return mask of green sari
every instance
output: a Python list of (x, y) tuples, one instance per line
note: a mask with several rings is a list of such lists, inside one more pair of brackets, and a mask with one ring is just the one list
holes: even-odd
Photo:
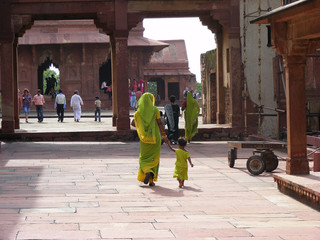
[[(134, 115), (134, 120), (137, 131), (140, 141), (139, 169), (137, 179), (142, 182), (145, 180), (146, 173), (150, 172), (154, 174), (153, 181), (157, 181), (159, 166), (161, 144), (161, 140), (160, 131), (156, 119), (160, 119), (160, 114), (158, 108), (154, 106), (154, 96), (150, 93), (144, 93), (140, 98), (138, 102), (138, 109)], [(148, 180), (151, 181), (152, 179)]]
[(198, 104), (196, 100), (193, 98), (191, 93), (189, 91), (187, 94), (187, 100), (185, 112), (185, 136), (186, 140), (191, 141), (192, 139), (198, 131), (198, 116), (200, 112), (200, 109)]

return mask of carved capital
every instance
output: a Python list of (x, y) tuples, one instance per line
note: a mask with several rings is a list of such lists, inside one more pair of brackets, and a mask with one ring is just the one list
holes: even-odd
[(97, 15), (97, 19), (94, 20), (94, 22), (97, 27), (98, 28), (102, 29), (103, 32), (109, 35), (115, 28), (115, 23), (114, 14), (108, 13), (109, 14), (98, 13)]
[(12, 15), (11, 18), (12, 23), (14, 32), (15, 32), (16, 37), (21, 37), (24, 35), (25, 31), (31, 28), (34, 22), (31, 15)]
[(211, 16), (203, 16), (201, 17), (200, 18), (201, 23), (202, 21), (202, 25), (207, 26), (209, 30), (210, 30), (214, 33), (218, 34), (222, 32), (222, 28), (221, 24), (219, 24), (218, 20), (214, 20)]

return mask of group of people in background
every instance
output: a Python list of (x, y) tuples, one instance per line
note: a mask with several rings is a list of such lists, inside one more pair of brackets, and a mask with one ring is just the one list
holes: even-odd
[(26, 87), (21, 95), (20, 90), (18, 90), (18, 101), (20, 105), (22, 105), (24, 113), (25, 113), (25, 120), (27, 124), (29, 120), (28, 119), (30, 112), (30, 108), (33, 102), (36, 108), (38, 121), (39, 123), (43, 121), (43, 106), (45, 102), (43, 95), (41, 94), (41, 90), (38, 89), (37, 93), (32, 99), (32, 97), (28, 89)]
[(128, 81), (129, 83), (129, 92), (128, 90), (129, 96), (129, 104), (130, 108), (134, 108), (136, 111), (138, 104), (138, 102), (143, 93), (143, 89), (144, 85), (142, 84), (144, 84), (142, 79), (138, 80), (140, 81), (138, 83), (134, 78), (131, 82), (130, 78)]
[[(37, 90), (37, 94), (32, 97), (28, 89), (26, 87), (21, 95), (20, 90), (18, 90), (18, 101), (20, 106), (22, 105), (25, 116), (26, 123), (30, 122), (29, 121), (30, 108), (33, 102), (36, 108), (38, 121), (39, 123), (43, 122), (43, 106), (45, 102), (44, 96), (41, 93), (40, 89)], [(56, 93), (54, 107), (56, 109), (58, 117), (58, 122), (64, 122), (64, 111), (66, 107), (66, 98), (61, 89), (59, 89), (57, 95)], [(79, 123), (81, 116), (81, 106), (84, 104), (82, 99), (77, 90), (75, 90), (71, 98), (70, 102), (70, 106), (73, 110), (74, 114), (74, 121)], [(99, 99), (100, 103), (96, 100), (100, 97), (96, 97), (95, 105), (96, 107), (96, 111), (101, 108), (101, 102)], [(101, 121), (100, 110), (98, 115), (99, 121)], [(96, 116), (97, 120), (97, 118), (97, 111)]]

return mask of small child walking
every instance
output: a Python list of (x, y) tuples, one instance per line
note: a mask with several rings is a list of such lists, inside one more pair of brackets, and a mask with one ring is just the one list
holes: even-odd
[(101, 99), (100, 101), (99, 96), (96, 96), (95, 99), (96, 99), (95, 102), (95, 108), (96, 106), (95, 113), (95, 120), (96, 122), (98, 118), (100, 123), (101, 121)]
[(186, 139), (182, 137), (181, 136), (178, 140), (178, 149), (174, 149), (169, 145), (171, 150), (175, 152), (176, 154), (176, 159), (174, 172), (173, 177), (178, 179), (179, 184), (179, 188), (183, 188), (184, 186), (184, 181), (189, 179), (188, 178), (188, 165), (187, 160), (192, 168), (194, 166), (191, 160), (189, 152), (185, 150), (187, 143)]

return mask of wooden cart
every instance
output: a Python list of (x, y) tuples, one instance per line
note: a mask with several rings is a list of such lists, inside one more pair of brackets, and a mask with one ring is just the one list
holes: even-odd
[(227, 144), (232, 148), (228, 152), (228, 164), (230, 168), (233, 168), (235, 163), (235, 159), (246, 159), (248, 158), (238, 158), (237, 155), (238, 149), (243, 148), (254, 148), (253, 155), (250, 157), (248, 159), (246, 165), (249, 172), (254, 175), (258, 175), (265, 171), (270, 172), (274, 171), (278, 166), (278, 157), (273, 153), (273, 149), (286, 149), (286, 144), (278, 142), (260, 141), (232, 141)]

